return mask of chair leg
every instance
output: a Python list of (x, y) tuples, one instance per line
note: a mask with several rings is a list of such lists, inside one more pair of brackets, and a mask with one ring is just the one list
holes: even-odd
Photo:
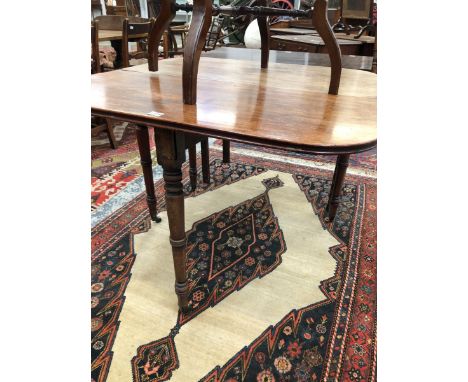
[(107, 127), (106, 130), (112, 149), (116, 149), (117, 147), (117, 142), (114, 135), (112, 123), (112, 120), (106, 118), (106, 123)]
[(334, 174), (330, 191), (328, 203), (325, 210), (327, 219), (330, 223), (334, 220), (339, 203), (339, 198), (343, 184), (346, 172), (349, 162), (349, 154), (338, 155)]
[(157, 223), (161, 222), (161, 218), (157, 215), (157, 201), (155, 191), (154, 181), (152, 167), (152, 161), (150, 147), (149, 134), (147, 126), (141, 125), (137, 125), (136, 130), (139, 153), (140, 153), (140, 162), (142, 167), (144, 180), (145, 184), (147, 205), (150, 213), (151, 219)]
[(230, 141), (228, 140), (223, 140), (223, 163), (230, 163)]
[(202, 166), (203, 182), (207, 184), (211, 183), (210, 182), (210, 170), (209, 155), (209, 151), (208, 138), (203, 138), (201, 141), (201, 146)]
[(196, 190), (197, 182), (197, 171), (196, 150), (196, 145), (195, 143), (190, 145), (188, 149), (189, 153), (189, 164), (190, 168), (189, 172), (190, 176), (190, 180), (191, 188), (192, 192)]

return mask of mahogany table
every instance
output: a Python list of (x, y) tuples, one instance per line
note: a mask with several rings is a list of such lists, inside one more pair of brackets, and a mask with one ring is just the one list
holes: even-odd
[[(186, 236), (184, 222), (184, 201), (181, 166), (185, 159), (186, 140), (193, 134), (237, 141), (281, 149), (313, 154), (339, 154), (326, 210), (330, 220), (334, 218), (339, 201), (339, 197), (350, 155), (373, 148), (376, 144), (376, 74), (364, 71), (343, 69), (338, 96), (328, 94), (331, 68), (271, 63), (268, 69), (260, 69), (257, 62), (201, 57), (198, 78), (198, 97), (196, 105), (184, 105), (182, 95), (182, 60), (175, 59), (159, 61), (159, 72), (149, 72), (141, 70), (120, 70), (92, 75), (91, 111), (95, 115), (136, 123), (143, 132), (149, 127), (154, 127), (158, 163), (162, 166), (165, 183), (167, 212), (176, 279), (175, 287), (180, 309), (188, 308), (188, 289), (185, 262)], [(145, 155), (141, 160), (145, 173), (151, 172), (151, 156)]]

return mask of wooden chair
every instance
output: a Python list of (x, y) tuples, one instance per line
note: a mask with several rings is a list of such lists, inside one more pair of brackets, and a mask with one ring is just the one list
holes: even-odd
[(101, 70), (99, 51), (98, 28), (98, 21), (94, 21), (91, 25), (91, 72), (94, 73), (99, 73)]
[[(148, 19), (136, 17), (131, 17), (123, 19), (122, 53), (122, 67), (130, 67), (130, 59), (148, 58), (147, 39), (155, 21), (155, 18)], [(129, 42), (137, 42), (139, 49), (135, 52), (129, 52)]]
[(126, 9), (126, 15), (131, 16), (139, 16), (141, 15), (140, 4), (139, 0), (116, 0), (116, 6), (125, 7)]
[(204, 51), (210, 51), (215, 49), (218, 42), (221, 36), (222, 31), (223, 19), (223, 15), (213, 16), (211, 25), (209, 31), (208, 31), (205, 43)]
[(123, 21), (125, 18), (125, 16), (117, 15), (103, 15), (95, 17), (95, 21), (99, 21), (99, 29), (112, 30), (122, 30)]
[[(168, 53), (169, 57), (173, 57), (174, 55), (183, 54), (185, 43), (186, 36), (188, 32), (189, 28), (188, 24), (182, 25), (168, 26), (167, 36), (168, 38), (169, 51)], [(179, 35), (181, 39), (181, 51), (177, 43), (176, 35)]]
[[(358, 31), (358, 33), (355, 37), (356, 39), (362, 36), (365, 31), (371, 32), (375, 32), (375, 27), (372, 20), (373, 18), (374, 0), (340, 0), (340, 16), (339, 21), (331, 28), (336, 32), (345, 32), (348, 36), (351, 31)], [(360, 23), (361, 20), (366, 22), (363, 27)]]
[[(108, 137), (112, 148), (115, 149), (117, 148), (117, 142), (114, 135), (111, 120), (92, 116), (91, 119), (91, 136), (96, 136), (103, 131), (106, 131)], [(92, 65), (92, 73), (100, 73), (101, 71), (100, 59), (99, 50), (99, 39), (98, 32), (99, 28), (98, 26), (100, 21), (96, 20), (91, 24), (91, 43), (92, 47), (91, 51)]]

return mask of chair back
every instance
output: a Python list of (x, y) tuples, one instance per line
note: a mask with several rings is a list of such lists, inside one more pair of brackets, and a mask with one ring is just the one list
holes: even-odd
[(117, 30), (121, 31), (122, 29), (123, 22), (125, 18), (125, 16), (112, 15), (104, 15), (102, 16), (97, 16), (94, 20), (99, 22), (99, 29), (110, 30)]
[(92, 50), (91, 48), (92, 68), (92, 73), (97, 73), (101, 72), (100, 58), (99, 51), (99, 46), (98, 27), (99, 21), (94, 21), (92, 22), (91, 27), (91, 44)]
[(136, 35), (149, 34), (152, 28), (152, 24), (154, 21), (154, 19), (149, 19), (138, 17), (126, 17), (123, 22), (123, 36), (127, 35), (127, 38), (131, 38), (133, 34)]
[(123, 20), (122, 33), (122, 66), (126, 67), (130, 66), (130, 59), (131, 54), (129, 53), (128, 46), (129, 41), (137, 41), (142, 50), (138, 52), (132, 58), (148, 58), (147, 49), (147, 40), (156, 20), (154, 18), (148, 19), (132, 16), (134, 17), (128, 17)]

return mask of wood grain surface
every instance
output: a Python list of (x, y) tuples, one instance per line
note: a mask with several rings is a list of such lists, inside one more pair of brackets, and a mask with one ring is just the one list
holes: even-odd
[[(182, 59), (161, 60), (159, 72), (148, 72), (147, 65), (93, 75), (91, 103), (93, 114), (169, 129), (293, 150), (320, 153), (352, 153), (366, 150), (376, 145), (376, 75), (368, 72), (344, 69), (338, 96), (328, 94), (330, 68), (271, 63), (268, 69), (260, 69), (257, 62), (201, 57), (198, 86), (198, 100), (196, 105), (184, 105), (182, 98)], [(159, 116), (148, 115), (153, 111), (163, 114)]]

